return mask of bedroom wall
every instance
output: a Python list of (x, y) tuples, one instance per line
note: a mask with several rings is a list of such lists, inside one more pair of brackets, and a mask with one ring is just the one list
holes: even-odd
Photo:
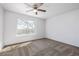
[(3, 46), (3, 25), (4, 15), (4, 11), (2, 7), (0, 5), (0, 48), (4, 47)]
[(59, 15), (46, 20), (46, 37), (54, 40), (62, 42), (76, 46), (78, 46), (79, 48), (79, 9), (77, 10), (72, 11), (62, 14)]
[[(6, 45), (12, 44), (25, 41), (34, 40), (35, 39), (44, 38), (45, 36), (44, 37), (45, 31), (45, 20), (33, 17), (26, 15), (13, 12), (10, 11), (6, 11), (5, 14), (5, 40), (4, 38), (5, 42), (5, 46)], [(36, 31), (35, 34), (31, 34), (24, 36), (16, 36), (16, 31), (17, 19), (22, 19), (20, 18), (27, 20), (34, 20), (36, 25), (34, 26), (36, 26), (36, 30), (34, 31)]]

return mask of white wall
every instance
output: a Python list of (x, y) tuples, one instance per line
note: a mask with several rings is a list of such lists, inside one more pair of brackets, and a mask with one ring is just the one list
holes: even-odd
[(3, 23), (4, 17), (3, 19), (4, 11), (3, 9), (0, 5), (0, 48), (4, 47), (3, 46)]
[(75, 10), (73, 11), (59, 15), (60, 16), (52, 17), (51, 19), (47, 19), (46, 24), (46, 32), (47, 34), (46, 35), (48, 38), (56, 40), (62, 42), (76, 46), (78, 46), (79, 48), (79, 10)]
[[(32, 40), (46, 37), (44, 36), (45, 30), (45, 20), (39, 19), (40, 18), (36, 18), (29, 16), (25, 15), (16, 13), (10, 11), (6, 11), (5, 14), (5, 45), (7, 45), (20, 42)], [(27, 20), (34, 20), (36, 25), (36, 33), (31, 35), (24, 36), (18, 37), (16, 37), (16, 29), (17, 19), (20, 19), (18, 18), (22, 19), (21, 18)]]

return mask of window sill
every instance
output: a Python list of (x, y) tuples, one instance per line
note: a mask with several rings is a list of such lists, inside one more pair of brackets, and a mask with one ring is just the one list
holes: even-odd
[(33, 34), (28, 34), (16, 35), (16, 37), (21, 37), (26, 36), (35, 35), (37, 33), (31, 33)]

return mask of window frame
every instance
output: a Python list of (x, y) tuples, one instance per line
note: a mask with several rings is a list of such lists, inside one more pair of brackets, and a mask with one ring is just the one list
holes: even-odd
[[(33, 21), (34, 23), (34, 28), (33, 29), (34, 31), (30, 33), (22, 34), (24, 33), (20, 34), (17, 34), (17, 30), (18, 30), (16, 27), (16, 36), (18, 37), (25, 36), (32, 35), (36, 34), (35, 27), (36, 29), (36, 24), (35, 26), (36, 22), (33, 20), (24, 20), (23, 18), (23, 21), (30, 22), (28, 21)], [(17, 22), (15, 23), (18, 23), (18, 19)], [(20, 20), (21, 20), (21, 19), (20, 18)]]

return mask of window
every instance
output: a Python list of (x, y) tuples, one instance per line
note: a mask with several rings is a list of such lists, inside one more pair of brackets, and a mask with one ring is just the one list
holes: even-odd
[(34, 33), (35, 32), (34, 28), (35, 30), (35, 22), (30, 20), (26, 20), (18, 19), (17, 22), (17, 32), (16, 30), (17, 35), (30, 34)]

